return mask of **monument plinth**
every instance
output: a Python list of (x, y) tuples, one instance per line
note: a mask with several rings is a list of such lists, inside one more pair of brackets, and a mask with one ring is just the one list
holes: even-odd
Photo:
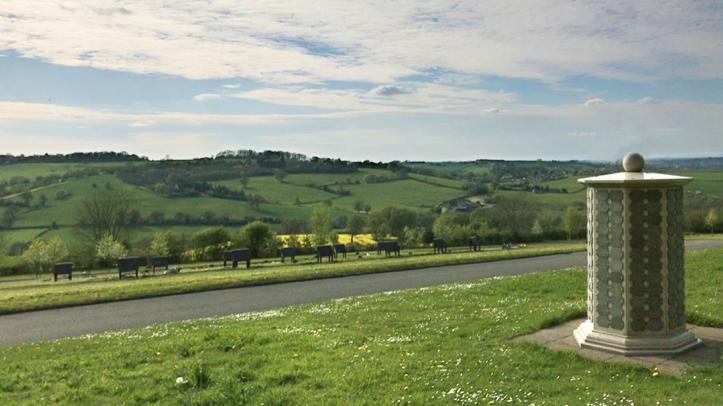
[(579, 346), (631, 355), (676, 354), (702, 343), (685, 326), (683, 204), (683, 188), (692, 178), (644, 172), (644, 159), (638, 154), (628, 154), (623, 161), (625, 172), (581, 179), (578, 181), (587, 186), (588, 253), (588, 299), (587, 320), (575, 330), (574, 334)]

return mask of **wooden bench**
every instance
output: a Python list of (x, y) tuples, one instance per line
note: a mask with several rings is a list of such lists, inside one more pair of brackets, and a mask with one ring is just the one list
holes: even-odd
[(468, 242), (470, 251), (480, 251), (481, 249), (481, 245), (480, 240), (477, 236), (472, 236), (471, 238), (470, 236)]
[(63, 263), (56, 263), (53, 267), (53, 278), (56, 283), (59, 275), (67, 275), (68, 280), (72, 280), (72, 274), (73, 262), (65, 262)]
[(122, 279), (123, 274), (131, 272), (135, 272), (135, 277), (138, 278), (139, 274), (138, 275), (140, 264), (140, 257), (122, 257), (124, 258), (119, 258), (117, 263), (119, 279)]
[(335, 251), (336, 255), (342, 254), (343, 258), (346, 258), (348, 250), (346, 245), (344, 244), (334, 244), (333, 247)]
[(280, 258), (282, 263), (286, 263), (285, 262), (286, 257), (291, 258), (292, 262), (296, 262), (295, 258), (296, 252), (296, 248), (292, 247), (283, 247), (285, 248), (280, 248)]
[(400, 251), (401, 251), (399, 243), (396, 241), (378, 241), (377, 244), (377, 255), (380, 255), (383, 250), (386, 256), (400, 256)]
[(447, 245), (444, 239), (440, 238), (435, 238), (433, 241), (434, 254), (443, 253), (447, 253)]
[(323, 246), (316, 246), (317, 255), (316, 253), (317, 263), (321, 263), (323, 258), (326, 257), (328, 258), (328, 262), (334, 262), (336, 254), (333, 245), (325, 245)]
[(227, 265), (227, 262), (232, 261), (232, 268), (235, 269), (238, 267), (238, 263), (242, 261), (246, 261), (246, 269), (250, 268), (251, 262), (252, 257), (251, 252), (248, 248), (241, 248), (225, 251), (223, 254), (224, 264), (223, 262), (224, 269)]
[(152, 271), (155, 275), (156, 268), (163, 268), (166, 270), (168, 270), (170, 259), (169, 257), (153, 257), (150, 259), (150, 263), (152, 268)]

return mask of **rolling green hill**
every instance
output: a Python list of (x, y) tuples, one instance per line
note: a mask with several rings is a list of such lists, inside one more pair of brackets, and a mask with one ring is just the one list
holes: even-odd
[[(172, 229), (181, 233), (191, 234), (212, 224), (232, 224), (236, 227), (254, 217), (276, 222), (286, 219), (308, 220), (315, 203), (331, 203), (333, 218), (354, 215), (356, 202), (361, 202), (375, 210), (394, 205), (426, 213), (444, 203), (466, 197), (469, 184), (484, 185), (491, 193), (474, 197), (493, 203), (497, 197), (519, 197), (536, 202), (543, 211), (559, 215), (571, 204), (585, 204), (585, 188), (576, 179), (611, 169), (608, 165), (579, 162), (511, 161), (490, 161), (398, 164), (394, 167), (369, 165), (350, 170), (347, 165), (341, 170), (318, 168), (305, 172), (296, 165), (293, 172), (280, 177), (272, 176), (278, 169), (259, 167), (248, 173), (244, 161), (235, 160), (227, 161), (201, 160), (197, 161), (151, 162), (63, 163), (28, 163), (0, 165), (0, 183), (7, 187), (0, 201), (5, 206), (16, 204), (21, 206), (12, 227), (0, 231), (6, 243), (26, 242), (39, 235), (73, 238), (72, 226), (75, 222), (79, 205), (86, 196), (107, 189), (120, 191), (131, 199), (132, 205), (145, 220), (162, 212), (163, 221), (157, 222), (146, 220), (132, 228), (130, 240), (135, 241), (150, 237), (156, 231)], [(166, 189), (155, 187), (153, 181), (144, 184), (120, 175), (118, 170), (129, 169), (131, 165), (173, 171), (180, 167), (186, 177), (196, 176), (194, 170), (188, 170), (189, 165), (211, 165), (214, 169), (198, 174), (199, 181), (237, 193), (238, 197), (209, 195), (201, 193), (194, 196), (171, 196)], [(689, 203), (703, 202), (696, 207), (720, 206), (723, 197), (723, 171), (679, 171), (681, 175), (694, 177), (687, 194)], [(30, 205), (21, 204), (25, 190), (33, 196)], [(261, 202), (256, 207), (249, 202), (249, 196), (261, 197)], [(41, 194), (47, 198), (45, 205), (39, 205)], [(8, 209), (0, 206), (0, 217)], [(38, 177), (46, 177), (53, 180), (38, 181)]]

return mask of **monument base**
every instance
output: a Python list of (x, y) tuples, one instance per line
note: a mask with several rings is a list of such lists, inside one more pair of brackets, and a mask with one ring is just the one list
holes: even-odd
[(592, 322), (589, 319), (580, 325), (573, 333), (576, 341), (581, 348), (587, 348), (611, 352), (628, 356), (643, 355), (672, 355), (682, 353), (703, 343), (696, 337), (693, 333), (687, 330), (674, 335), (663, 337), (628, 337), (595, 330)]

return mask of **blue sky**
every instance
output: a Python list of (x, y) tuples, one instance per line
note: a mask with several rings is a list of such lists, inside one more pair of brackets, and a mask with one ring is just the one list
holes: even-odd
[(544, 3), (456, 1), (316, 1), (234, 2), (177, 1), (161, 7), (141, 0), (86, 2), (70, 0), (55, 4), (9, 0), (0, 13), (0, 153), (26, 154), (100, 150), (124, 150), (155, 158), (208, 156), (225, 149), (282, 149), (312, 155), (375, 160), (462, 160), (482, 158), (612, 160), (633, 149), (649, 156), (723, 156), (723, 7), (711, 2), (586, 2), (556, 1)]

